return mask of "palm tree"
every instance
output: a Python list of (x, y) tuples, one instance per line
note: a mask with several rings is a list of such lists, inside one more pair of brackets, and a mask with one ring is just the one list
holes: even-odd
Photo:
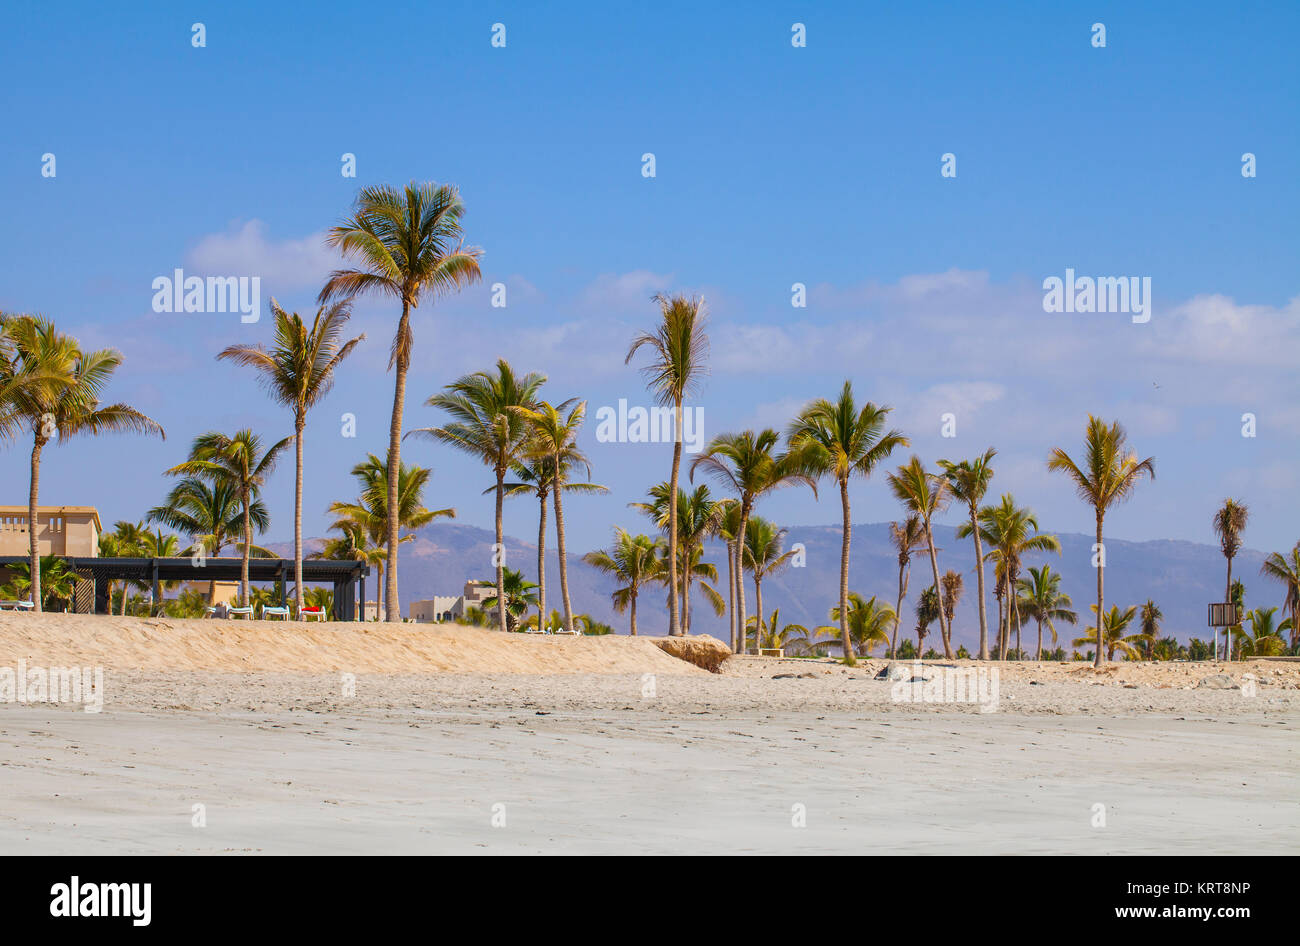
[(252, 508), (283, 450), (292, 438), (288, 436), (263, 451), (262, 439), (247, 428), (230, 436), (213, 430), (196, 438), (191, 448), (190, 459), (170, 469), (167, 474), (204, 477), (214, 484), (227, 484), (238, 492), (243, 512), (242, 519), (244, 538), (241, 560), (241, 600), (249, 602), (249, 559), (252, 551), (254, 523)]
[(670, 479), (668, 537), (669, 585), (669, 634), (676, 637), (682, 633), (680, 609), (677, 598), (678, 578), (676, 574), (678, 551), (677, 497), (683, 440), (683, 404), (687, 396), (695, 392), (703, 377), (708, 351), (708, 337), (705, 331), (706, 320), (703, 300), (682, 295), (668, 296), (659, 293), (653, 299), (660, 307), (661, 321), (653, 332), (642, 332), (633, 339), (624, 362), (628, 364), (642, 347), (649, 349), (652, 360), (642, 368), (649, 389), (663, 406), (672, 405), (675, 425), (673, 459)]
[[(396, 370), (387, 464), (390, 475), (387, 502), (390, 507), (397, 505), (404, 396), (413, 340), (410, 324), (410, 310), (417, 307), (426, 293), (433, 298), (479, 280), (481, 248), (463, 246), (461, 219), (465, 210), (457, 190), (453, 186), (409, 183), (401, 192), (387, 185), (363, 188), (358, 195), (352, 216), (330, 230), (326, 242), (360, 263), (359, 269), (335, 271), (318, 295), (318, 303), (374, 292), (400, 301), (401, 315), (392, 345), (389, 367)], [(397, 584), (398, 523), (393, 522), (387, 539), (386, 621), (401, 621)]]
[(27, 385), (11, 392), (14, 399), (12, 410), (22, 417), (33, 433), (28, 506), (29, 563), (34, 611), (42, 610), (40, 559), (38, 552), (38, 498), (41, 455), (44, 447), (55, 436), (61, 442), (76, 435), (121, 432), (155, 433), (165, 438), (161, 425), (123, 402), (101, 406), (101, 398), (116, 369), (123, 363), (121, 354), (109, 348), (85, 353), (73, 337), (59, 332), (50, 321), (33, 315), (9, 319), (7, 333), (17, 365), (17, 374), (30, 378), (49, 379), (49, 383)]
[(62, 558), (52, 555), (40, 557), (40, 574), (44, 576), (43, 601), (38, 604), (32, 590), (31, 569), (28, 563), (19, 563), (9, 566), (9, 583), (0, 590), (0, 596), (11, 599), (31, 600), (34, 606), (47, 605), (51, 611), (60, 603), (66, 605), (73, 600), (77, 576)]
[[(1049, 552), (1060, 553), (1060, 542), (1054, 535), (1038, 533), (1038, 520), (1031, 509), (1017, 506), (1011, 494), (1003, 494), (999, 505), (982, 507), (977, 517), (978, 527), (984, 541), (991, 546), (990, 556), (998, 562), (1001, 570), (1001, 590), (1007, 601), (1005, 625), (1000, 623), (1000, 659), (1005, 660), (1011, 627), (1021, 628), (1018, 594), (1014, 591), (1017, 587), (1024, 555), (1031, 552)], [(968, 522), (957, 528), (957, 538), (964, 538), (972, 531)]]
[[(746, 533), (753, 508), (758, 499), (777, 488), (799, 482), (815, 487), (813, 479), (793, 467), (791, 456), (774, 454), (780, 435), (773, 429), (765, 429), (757, 433), (749, 429), (737, 434), (728, 433), (717, 436), (693, 462), (690, 470), (692, 480), (697, 469), (701, 468), (736, 495), (740, 508), (736, 530), (734, 535), (736, 588), (737, 628), (741, 630), (747, 625), (742, 554), (741, 550), (746, 547)], [(740, 632), (737, 652), (744, 652), (744, 634)]]
[[(1110, 425), (1090, 414), (1085, 434), (1085, 453), (1082, 467), (1060, 448), (1054, 448), (1049, 455), (1048, 470), (1065, 472), (1073, 482), (1080, 497), (1094, 507), (1096, 523), (1097, 612), (1102, 614), (1104, 601), (1104, 559), (1103, 523), (1106, 510), (1129, 497), (1144, 474), (1154, 479), (1154, 457), (1138, 460), (1136, 454), (1127, 447), (1127, 435), (1118, 421)], [(1094, 657), (1094, 667), (1102, 667), (1100, 647)]]
[(984, 567), (980, 533), (977, 520), (978, 508), (988, 489), (994, 472), (991, 462), (997, 451), (990, 447), (983, 455), (973, 460), (964, 460), (958, 463), (948, 460), (940, 460), (939, 465), (948, 481), (951, 493), (954, 499), (967, 505), (970, 527), (970, 534), (974, 536), (980, 633), (979, 656), (981, 660), (989, 660)]
[[(677, 498), (679, 561), (697, 559), (696, 550), (702, 547), (705, 540), (720, 533), (726, 511), (736, 504), (732, 499), (714, 500), (706, 484), (702, 484), (690, 493), (679, 487)], [(632, 502), (629, 506), (647, 515), (666, 535), (669, 522), (670, 484), (665, 480), (650, 489), (648, 502)], [(678, 576), (683, 589), (680, 597), (681, 615), (681, 626), (684, 633), (690, 634), (691, 587), (693, 575)], [(729, 568), (729, 577), (735, 577)]]
[[(896, 613), (883, 602), (878, 602), (875, 596), (865, 600), (858, 592), (850, 592), (848, 619), (851, 640), (858, 655), (869, 658), (872, 647), (878, 644), (890, 645), (888, 629), (897, 627)], [(830, 609), (829, 619), (838, 622), (841, 614), (837, 606)]]
[(52, 373), (46, 368), (34, 363), (30, 359), (24, 362), (16, 347), (15, 336), (25, 331), (19, 322), (28, 323), (41, 320), (36, 316), (8, 315), (0, 312), (0, 441), (8, 441), (24, 430), (23, 401), (29, 398), (54, 398), (66, 384), (66, 370), (56, 364)]
[(1042, 661), (1042, 635), (1044, 624), (1050, 632), (1053, 645), (1057, 643), (1055, 622), (1059, 620), (1071, 624), (1077, 624), (1077, 613), (1073, 610), (1070, 596), (1060, 591), (1060, 574), (1052, 571), (1049, 565), (1045, 564), (1039, 568), (1029, 567), (1029, 578), (1020, 578), (1017, 584), (1018, 592), (1016, 611), (1024, 617), (1035, 620), (1038, 632), (1038, 639), (1035, 660)]
[[(715, 586), (718, 582), (718, 572), (715, 565), (702, 561), (703, 550), (700, 545), (688, 546), (682, 543), (678, 548), (677, 564), (678, 586), (678, 600), (685, 605), (691, 585), (697, 585), (707, 601), (719, 616), (725, 613), (726, 604), (725, 600)], [(666, 586), (669, 580), (668, 552), (666, 544), (660, 550), (661, 568), (660, 581)], [(683, 606), (684, 617), (688, 616)], [(684, 624), (683, 629), (690, 625)]]
[(922, 547), (926, 543), (925, 531), (918, 515), (909, 515), (902, 524), (893, 521), (890, 525), (890, 540), (896, 550), (899, 569), (898, 594), (896, 606), (894, 610), (894, 625), (889, 652), (891, 659), (897, 652), (897, 635), (902, 603), (906, 595), (910, 577), (910, 562), (912, 553)]
[(484, 609), (490, 610), (495, 607), (500, 611), (504, 610), (508, 617), (506, 630), (512, 632), (518, 628), (520, 619), (531, 607), (536, 605), (535, 584), (524, 579), (522, 572), (506, 568), (504, 572), (503, 580), (498, 583), (487, 579), (478, 583), (482, 587), (504, 589), (504, 597), (500, 598), (495, 594), (483, 600)]
[(1300, 638), (1300, 542), (1290, 552), (1289, 557), (1285, 557), (1280, 553), (1271, 553), (1265, 560), (1261, 568), (1262, 574), (1282, 583), (1287, 591), (1282, 607), (1290, 612), (1290, 646), (1295, 647)]
[(916, 611), (917, 619), (916, 629), (917, 637), (917, 655), (919, 660), (924, 651), (923, 639), (928, 633), (928, 626), (936, 620), (942, 620), (942, 610), (939, 595), (933, 585), (924, 590), (918, 602)]
[(298, 313), (286, 314), (273, 297), (271, 307), (274, 318), (274, 334), (270, 351), (260, 344), (232, 345), (216, 356), (254, 369), (273, 400), (291, 409), (294, 415), (295, 469), (294, 544), (295, 602), (299, 612), (303, 606), (302, 566), (303, 554), (302, 524), (303, 464), (303, 437), (308, 411), (325, 396), (333, 385), (335, 369), (365, 337), (365, 333), (342, 343), (344, 327), (350, 316), (350, 303), (340, 302), (319, 309), (309, 330)]
[(445, 393), (431, 396), (426, 403), (449, 414), (453, 420), (441, 427), (417, 428), (409, 433), (449, 445), (478, 459), (492, 469), (496, 477), (495, 502), (496, 546), (494, 555), (497, 577), (498, 626), (504, 632), (507, 628), (506, 596), (504, 589), (504, 540), (503, 509), (506, 477), (527, 450), (531, 429), (521, 408), (532, 409), (537, 406), (537, 393), (546, 380), (544, 375), (533, 373), (518, 376), (506, 360), (498, 359), (496, 373), (484, 371), (464, 376), (446, 386)]
[[(362, 561), (376, 570), (377, 580), (382, 580), (386, 558), (386, 546), (374, 544), (368, 530), (379, 519), (368, 509), (364, 514), (346, 515), (330, 526), (330, 531), (338, 531), (340, 535), (326, 539), (319, 557), (329, 560)], [(357, 614), (364, 620), (365, 601), (357, 602)], [(414, 534), (398, 538), (399, 542), (414, 541)], [(351, 504), (332, 504), (336, 506), (360, 507), (361, 501)], [(377, 585), (377, 597), (382, 597), (383, 585)], [(386, 475), (384, 495), (386, 503)]]
[(767, 576), (778, 572), (789, 565), (797, 550), (784, 550), (784, 539), (788, 530), (777, 527), (768, 520), (755, 516), (748, 523), (744, 553), (744, 561), (752, 573), (755, 589), (756, 615), (761, 618), (763, 613), (762, 582)]
[[(1137, 606), (1131, 606), (1121, 613), (1118, 606), (1114, 606), (1104, 615), (1103, 630), (1099, 637), (1097, 626), (1087, 626), (1086, 631), (1092, 633), (1074, 640), (1072, 646), (1077, 647), (1096, 646), (1096, 653), (1101, 654), (1104, 650), (1106, 661), (1112, 660), (1117, 649), (1127, 655), (1136, 655), (1138, 652), (1133, 645), (1134, 639), (1124, 634), (1137, 612)], [(1095, 621), (1098, 610), (1095, 605), (1090, 605)]]
[(851, 476), (868, 477), (897, 447), (909, 445), (909, 441), (897, 430), (884, 431), (885, 419), (892, 409), (868, 403), (857, 409), (850, 381), (845, 381), (837, 401), (818, 399), (806, 406), (791, 425), (788, 437), (797, 470), (811, 481), (828, 475), (838, 482), (842, 508), (842, 535), (839, 602), (842, 645), (846, 663), (855, 664), (848, 626), (848, 574), (851, 537), (851, 515), (848, 485)]
[(774, 609), (766, 623), (762, 620), (761, 613), (756, 613), (750, 620), (747, 629), (747, 638), (754, 642), (756, 651), (760, 649), (785, 649), (798, 641), (803, 646), (818, 646), (815, 642), (808, 644), (812, 635), (804, 625), (796, 624), (781, 624), (779, 609)]
[[(451, 508), (429, 510), (423, 504), (423, 495), (433, 471), (429, 469), (402, 464), (398, 475), (398, 515), (390, 518), (388, 503), (390, 477), (386, 462), (374, 454), (368, 454), (367, 459), (353, 467), (350, 474), (358, 480), (361, 490), (359, 498), (350, 503), (338, 502), (330, 504), (329, 511), (340, 518), (330, 528), (342, 533), (342, 541), (336, 539), (326, 545), (326, 558), (340, 557), (367, 561), (383, 569), (383, 560), (375, 552), (382, 552), (386, 560), (386, 550), (382, 545), (391, 533), (391, 523), (396, 520), (398, 530), (417, 529), (439, 518), (455, 518), (455, 510)], [(414, 534), (399, 535), (399, 544), (413, 540)]]
[(526, 419), (530, 429), (524, 451), (531, 457), (549, 460), (552, 480), (556, 487), (551, 489), (556, 521), (561, 590), (564, 609), (565, 631), (573, 633), (573, 613), (569, 594), (564, 520), (561, 497), (566, 490), (575, 487), (587, 492), (608, 492), (605, 487), (590, 483), (567, 484), (567, 473), (573, 466), (582, 465), (586, 467), (588, 480), (591, 474), (589, 461), (577, 447), (576, 437), (585, 417), (586, 402), (569, 400), (556, 407), (542, 400), (536, 407), (519, 406), (512, 409)]
[[(932, 520), (934, 515), (946, 508), (949, 498), (949, 482), (945, 477), (927, 472), (919, 457), (913, 455), (908, 464), (900, 466), (896, 473), (889, 474), (887, 479), (895, 496), (908, 511), (920, 517), (925, 534), (932, 567), (934, 587), (938, 589), (941, 581), (933, 535)], [(946, 659), (951, 657), (950, 632), (941, 606), (938, 616)]]
[(945, 571), (940, 582), (942, 607), (945, 619), (951, 632), (956, 607), (964, 590), (964, 578), (959, 572), (950, 569)]
[(1274, 616), (1278, 608), (1274, 607), (1267, 609), (1255, 609), (1246, 613), (1245, 618), (1251, 625), (1250, 633), (1236, 628), (1239, 652), (1242, 657), (1280, 656), (1286, 651), (1286, 644), (1280, 635), (1289, 625), (1289, 621), (1284, 621), (1281, 627), (1274, 627)]
[(630, 609), (630, 635), (637, 636), (637, 599), (645, 584), (658, 581), (661, 562), (659, 555), (663, 542), (644, 535), (632, 535), (620, 528), (616, 528), (614, 545), (611, 549), (589, 552), (582, 557), (587, 564), (613, 577), (622, 584), (611, 595), (615, 611), (621, 614)]
[[(150, 509), (146, 515), (147, 520), (165, 525), (189, 536), (194, 544), (191, 549), (202, 549), (204, 554), (217, 557), (243, 527), (243, 516), (238, 488), (233, 481), (221, 480), (210, 483), (198, 476), (186, 476), (175, 485), (161, 504)], [(256, 532), (265, 532), (269, 525), (269, 514), (264, 503), (255, 497), (248, 511)], [(209, 581), (208, 604), (212, 603), (215, 590), (215, 582)], [(258, 548), (254, 545), (252, 552), (256, 554)]]
[[(1232, 561), (1242, 545), (1241, 535), (1246, 526), (1249, 513), (1247, 505), (1229, 497), (1215, 513), (1212, 521), (1213, 529), (1220, 542), (1222, 552), (1227, 562), (1227, 572), (1226, 587), (1228, 591), (1225, 601), (1231, 601), (1232, 575)], [(1230, 647), (1229, 635), (1225, 634), (1224, 649), (1226, 653)], [(1217, 640), (1218, 628), (1215, 628), (1217, 652)]]
[(1147, 643), (1147, 657), (1151, 660), (1155, 659), (1154, 649), (1159, 637), (1163, 615), (1162, 610), (1149, 598), (1141, 608), (1140, 617), (1141, 635)]
[(727, 553), (728, 579), (728, 597), (729, 643), (733, 653), (739, 651), (742, 635), (738, 631), (736, 610), (737, 572), (737, 543), (741, 512), (740, 503), (734, 500), (725, 500), (727, 506), (718, 524), (717, 535), (725, 541)]

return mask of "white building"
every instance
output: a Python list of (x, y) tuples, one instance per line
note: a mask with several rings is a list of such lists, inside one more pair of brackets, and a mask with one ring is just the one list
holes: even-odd
[(412, 602), (410, 606), (410, 618), (418, 623), (437, 623), (461, 620), (469, 608), (482, 608), (483, 601), (495, 595), (495, 588), (482, 586), (477, 581), (468, 581), (465, 585), (461, 596), (437, 596)]

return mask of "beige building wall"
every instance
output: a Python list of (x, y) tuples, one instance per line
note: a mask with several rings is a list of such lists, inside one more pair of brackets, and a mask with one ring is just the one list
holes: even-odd
[[(102, 529), (97, 510), (87, 506), (39, 506), (37, 510), (37, 544), (39, 554), (78, 557), (99, 557), (98, 541)], [(29, 554), (28, 510), (26, 506), (0, 506), (0, 556), (23, 556)]]

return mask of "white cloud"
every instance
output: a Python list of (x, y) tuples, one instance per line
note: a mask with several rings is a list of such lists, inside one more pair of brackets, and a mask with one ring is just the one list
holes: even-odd
[(341, 267), (341, 259), (336, 251), (325, 246), (325, 233), (314, 233), (302, 238), (277, 241), (268, 239), (266, 226), (261, 220), (252, 219), (223, 233), (204, 236), (186, 257), (186, 265), (201, 274), (261, 276), (264, 293), (272, 295), (292, 289), (318, 288), (333, 270)]

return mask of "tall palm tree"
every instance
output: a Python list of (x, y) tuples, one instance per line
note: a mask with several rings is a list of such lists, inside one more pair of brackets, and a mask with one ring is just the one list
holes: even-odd
[(1164, 616), (1161, 609), (1150, 598), (1141, 608), (1140, 617), (1141, 635), (1147, 642), (1147, 656), (1150, 661), (1155, 659), (1154, 649), (1160, 635), (1161, 625)]
[(896, 551), (899, 569), (898, 592), (897, 602), (894, 612), (894, 625), (889, 652), (891, 658), (895, 655), (897, 648), (897, 639), (902, 603), (906, 595), (910, 577), (910, 563), (912, 553), (922, 547), (926, 542), (925, 531), (918, 515), (913, 514), (906, 517), (902, 524), (895, 522), (890, 523), (890, 540)]
[[(319, 304), (372, 292), (391, 297), (401, 303), (401, 314), (392, 345), (389, 367), (396, 370), (387, 464), (391, 477), (388, 487), (388, 506), (397, 506), (404, 397), (413, 341), (409, 313), (427, 295), (432, 298), (455, 290), (480, 279), (481, 248), (463, 246), (461, 219), (465, 208), (454, 186), (412, 182), (401, 191), (387, 185), (362, 188), (351, 216), (329, 231), (326, 243), (359, 262), (360, 268), (333, 272), (318, 297)], [(387, 537), (386, 621), (401, 621), (397, 583), (397, 522)]]
[[(780, 487), (800, 482), (815, 488), (814, 480), (803, 472), (795, 469), (790, 456), (775, 453), (780, 434), (769, 428), (756, 433), (752, 430), (718, 435), (694, 460), (691, 467), (691, 478), (699, 467), (736, 495), (740, 508), (734, 541), (736, 550), (736, 587), (737, 627), (741, 632), (747, 623), (742, 553), (745, 546), (748, 523), (755, 504), (759, 498)], [(737, 653), (745, 650), (744, 634), (740, 632)]]
[(496, 607), (508, 614), (506, 630), (513, 632), (518, 628), (520, 620), (530, 607), (536, 605), (535, 584), (526, 580), (521, 571), (506, 568), (504, 572), (504, 580), (501, 584), (491, 581), (483, 581), (478, 584), (483, 587), (492, 587), (496, 584), (498, 593), (483, 600), (484, 609)]
[(14, 410), (33, 433), (28, 506), (29, 562), (34, 610), (41, 611), (40, 557), (38, 553), (38, 498), (41, 455), (46, 444), (56, 437), (60, 443), (76, 435), (122, 432), (155, 433), (165, 438), (162, 427), (138, 410), (123, 403), (101, 405), (101, 396), (123, 359), (121, 354), (111, 349), (84, 352), (74, 337), (58, 332), (51, 321), (34, 315), (9, 319), (7, 333), (19, 374), (29, 378), (49, 379), (47, 383), (25, 385), (12, 392)]
[[(908, 463), (899, 467), (896, 473), (888, 474), (887, 480), (895, 496), (909, 512), (920, 517), (925, 534), (932, 567), (934, 587), (938, 589), (941, 581), (933, 535), (932, 522), (934, 515), (945, 509), (950, 497), (948, 480), (943, 476), (927, 472), (919, 457), (913, 455)], [(938, 617), (946, 658), (951, 658), (950, 630), (941, 606)]]
[[(1125, 636), (1125, 632), (1136, 614), (1137, 610), (1136, 606), (1131, 606), (1121, 613), (1119, 606), (1113, 606), (1105, 614), (1100, 635), (1096, 626), (1087, 626), (1086, 631), (1092, 633), (1074, 640), (1072, 646), (1077, 647), (1095, 646), (1099, 655), (1105, 652), (1105, 660), (1112, 660), (1117, 649), (1126, 655), (1135, 655), (1139, 653), (1133, 645), (1135, 639)], [(1095, 605), (1090, 605), (1095, 621), (1098, 610)]]
[(535, 407), (519, 406), (512, 409), (527, 421), (529, 431), (523, 449), (528, 456), (550, 460), (551, 479), (555, 485), (551, 492), (555, 512), (561, 591), (564, 608), (564, 629), (573, 634), (573, 613), (569, 593), (562, 495), (570, 485), (580, 487), (586, 492), (608, 492), (605, 487), (590, 483), (567, 484), (567, 475), (570, 469), (579, 465), (586, 466), (588, 480), (591, 474), (590, 463), (577, 446), (576, 437), (585, 417), (586, 402), (570, 400), (556, 406), (541, 400)]
[[(1002, 573), (1002, 590), (1007, 602), (1005, 624), (1000, 624), (1000, 659), (1005, 660), (1011, 627), (1015, 626), (1019, 631), (1021, 620), (1017, 590), (1024, 555), (1034, 552), (1053, 552), (1059, 554), (1061, 550), (1059, 541), (1055, 535), (1038, 533), (1038, 520), (1031, 509), (1017, 506), (1012, 494), (1004, 494), (998, 506), (984, 506), (977, 516), (978, 529), (984, 541), (992, 547), (991, 555), (997, 561)], [(965, 523), (957, 529), (957, 536), (962, 539), (971, 532), (970, 523)]]
[[(345, 516), (332, 524), (329, 530), (341, 533), (326, 539), (319, 557), (330, 560), (357, 561), (364, 562), (375, 570), (378, 581), (382, 582), (386, 557), (386, 545), (374, 543), (369, 532), (369, 524), (375, 520), (373, 515), (368, 510), (365, 515)], [(365, 601), (357, 602), (357, 612), (364, 621)], [(399, 538), (399, 542), (414, 541), (415, 535), (409, 534)], [(382, 600), (383, 584), (378, 584), (377, 589), (377, 599)], [(385, 532), (380, 542), (387, 540)], [(307, 596), (311, 595), (313, 589), (308, 589)], [(386, 481), (385, 477), (385, 502), (386, 498)], [(344, 504), (354, 506), (358, 504)]]
[(944, 617), (951, 632), (955, 611), (964, 589), (964, 580), (962, 574), (949, 568), (941, 577), (940, 585), (941, 593), (941, 600)]
[(376, 552), (382, 550), (383, 558), (387, 559), (385, 543), (395, 520), (399, 534), (399, 544), (413, 540), (414, 534), (400, 535), (401, 530), (420, 528), (439, 518), (455, 518), (455, 510), (451, 508), (431, 510), (423, 506), (424, 494), (433, 470), (402, 464), (398, 476), (398, 514), (389, 516), (388, 485), (391, 481), (386, 461), (373, 454), (368, 454), (367, 459), (353, 467), (351, 474), (360, 484), (360, 497), (352, 502), (334, 502), (328, 510), (339, 518), (330, 528), (341, 533), (342, 543), (334, 545), (327, 544), (326, 557), (349, 557), (338, 553), (351, 552), (351, 557), (382, 566), (383, 562), (375, 562)]
[(649, 389), (662, 405), (673, 407), (675, 431), (669, 495), (668, 552), (669, 572), (669, 634), (676, 637), (682, 633), (680, 609), (677, 596), (678, 578), (676, 573), (678, 554), (677, 498), (683, 441), (683, 405), (686, 397), (696, 391), (704, 375), (709, 346), (703, 300), (682, 295), (671, 296), (659, 294), (652, 299), (660, 306), (660, 321), (653, 332), (642, 332), (633, 339), (624, 362), (629, 364), (640, 349), (647, 348), (652, 357), (642, 369)]
[(30, 361), (24, 362), (16, 349), (15, 336), (22, 328), (16, 324), (20, 321), (40, 320), (40, 317), (0, 313), (0, 441), (8, 441), (24, 430), (23, 403), (25, 397), (54, 397), (66, 384), (66, 371), (56, 364), (53, 373)]
[(587, 564), (613, 577), (622, 584), (611, 595), (614, 608), (620, 614), (630, 610), (630, 635), (637, 636), (637, 601), (641, 590), (646, 584), (659, 581), (660, 553), (663, 541), (643, 535), (632, 535), (620, 528), (616, 528), (614, 545), (611, 549), (589, 552), (582, 557)]
[(254, 369), (273, 400), (291, 409), (294, 415), (295, 471), (294, 544), (295, 602), (299, 612), (303, 606), (302, 559), (303, 436), (308, 411), (323, 399), (333, 385), (335, 369), (365, 337), (364, 333), (347, 341), (342, 341), (344, 327), (350, 316), (350, 303), (342, 302), (319, 308), (309, 329), (297, 313), (287, 314), (273, 298), (270, 302), (274, 320), (273, 341), (269, 350), (260, 344), (232, 345), (216, 356)]
[(260, 436), (245, 428), (231, 436), (213, 430), (194, 439), (189, 459), (167, 471), (171, 475), (196, 476), (207, 479), (214, 484), (225, 483), (237, 490), (243, 512), (242, 519), (244, 539), (241, 557), (241, 601), (249, 602), (249, 561), (252, 550), (254, 524), (252, 508), (283, 450), (292, 438), (286, 437), (265, 450)]
[(851, 535), (851, 515), (848, 485), (852, 476), (868, 477), (897, 447), (909, 445), (909, 441), (897, 430), (884, 431), (885, 420), (892, 409), (868, 402), (859, 409), (854, 398), (851, 382), (846, 380), (836, 401), (818, 399), (807, 405), (792, 423), (788, 435), (794, 465), (802, 475), (814, 481), (825, 476), (833, 478), (839, 486), (842, 510), (842, 534), (839, 601), (842, 645), (846, 663), (852, 666), (855, 662), (848, 629), (848, 577)]
[[(1227, 577), (1226, 581), (1227, 595), (1224, 600), (1231, 601), (1232, 575), (1232, 561), (1242, 545), (1241, 535), (1246, 526), (1249, 514), (1247, 505), (1229, 497), (1215, 513), (1212, 522), (1214, 531), (1220, 542), (1222, 552), (1227, 562)], [(1225, 634), (1224, 648), (1225, 652), (1231, 647), (1229, 635)], [(1215, 629), (1217, 651), (1217, 643), (1218, 628)]]
[(1300, 638), (1300, 543), (1297, 544), (1286, 557), (1279, 553), (1271, 553), (1265, 560), (1261, 568), (1262, 574), (1282, 583), (1287, 591), (1282, 607), (1290, 612), (1290, 646), (1295, 647)]
[[(736, 502), (730, 499), (714, 500), (706, 484), (702, 484), (690, 492), (680, 488), (677, 495), (679, 562), (699, 558), (696, 552), (708, 538), (719, 535), (725, 514)], [(632, 502), (629, 506), (647, 515), (666, 535), (669, 523), (670, 484), (665, 480), (650, 489), (648, 502)], [(691, 587), (694, 575), (688, 573), (678, 577), (683, 590), (680, 596), (681, 626), (684, 633), (690, 634)]]
[(755, 591), (756, 615), (761, 619), (763, 614), (762, 583), (765, 578), (780, 571), (789, 565), (798, 551), (784, 549), (784, 539), (788, 530), (776, 526), (768, 520), (755, 516), (748, 523), (744, 553), (744, 561), (753, 576)]
[[(1097, 584), (1097, 612), (1102, 614), (1104, 602), (1104, 555), (1103, 526), (1105, 513), (1111, 507), (1129, 498), (1143, 476), (1155, 477), (1154, 457), (1139, 460), (1127, 444), (1127, 433), (1118, 421), (1108, 425), (1098, 417), (1090, 415), (1085, 432), (1085, 448), (1082, 465), (1078, 464), (1062, 448), (1054, 448), (1049, 455), (1048, 471), (1063, 472), (1072, 480), (1080, 497), (1094, 507), (1096, 526)], [(1103, 662), (1100, 647), (1094, 659), (1094, 667), (1101, 667)]]
[[(878, 602), (875, 596), (865, 600), (858, 592), (850, 592), (848, 620), (851, 640), (859, 656), (869, 657), (872, 648), (878, 644), (890, 645), (889, 629), (897, 627), (896, 613), (884, 602)], [(841, 615), (838, 606), (830, 608), (829, 619), (838, 623)]]
[[(683, 606), (684, 617), (688, 617), (684, 606), (691, 586), (698, 586), (706, 601), (720, 617), (725, 611), (726, 602), (716, 587), (718, 583), (718, 572), (716, 566), (703, 560), (703, 548), (699, 545), (688, 546), (682, 543), (678, 548), (677, 564), (678, 586), (678, 600)], [(661, 571), (659, 579), (666, 587), (669, 579), (667, 544), (660, 549)], [(688, 622), (682, 628), (690, 627)]]
[(1056, 620), (1071, 624), (1077, 624), (1077, 613), (1073, 610), (1070, 596), (1060, 591), (1060, 574), (1052, 571), (1049, 565), (1045, 564), (1039, 568), (1029, 567), (1029, 577), (1019, 579), (1017, 586), (1018, 590), (1017, 611), (1025, 618), (1034, 619), (1037, 625), (1038, 639), (1035, 660), (1042, 661), (1042, 641), (1044, 624), (1049, 629), (1053, 646), (1057, 644)]
[(547, 378), (534, 372), (518, 376), (505, 359), (498, 359), (496, 373), (483, 371), (464, 376), (445, 386), (445, 393), (431, 396), (426, 403), (449, 414), (453, 420), (441, 427), (417, 428), (409, 433), (449, 445), (478, 459), (492, 470), (496, 478), (495, 500), (496, 554), (498, 624), (501, 631), (507, 630), (506, 595), (504, 589), (504, 537), (503, 510), (506, 476), (527, 450), (531, 428), (521, 408), (531, 409), (536, 406), (538, 392)]
[(984, 566), (980, 535), (977, 519), (978, 508), (988, 490), (994, 471), (990, 463), (997, 452), (991, 446), (983, 455), (975, 459), (958, 462), (940, 460), (939, 465), (948, 481), (953, 499), (966, 504), (975, 548), (979, 623), (980, 631), (979, 658), (983, 661), (989, 659)]

